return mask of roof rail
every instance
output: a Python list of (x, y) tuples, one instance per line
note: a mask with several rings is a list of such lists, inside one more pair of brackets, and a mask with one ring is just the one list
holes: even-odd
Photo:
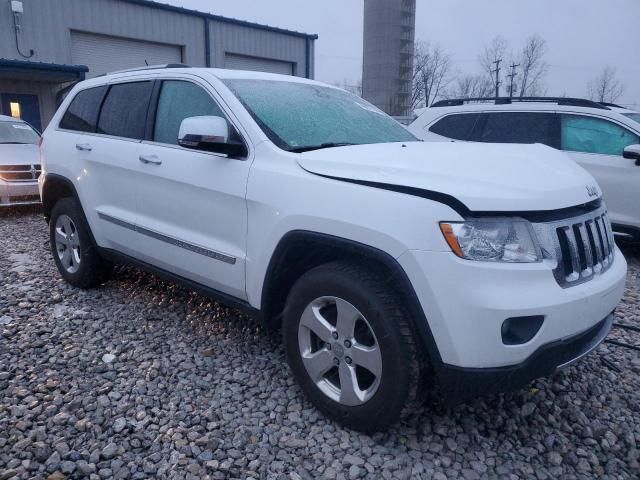
[(567, 97), (479, 97), (474, 98), (466, 98), (441, 100), (432, 104), (431, 107), (460, 106), (465, 104), (474, 102), (478, 103), (487, 102), (493, 102), (497, 105), (510, 104), (519, 102), (546, 103), (555, 103), (564, 106), (574, 106), (604, 109), (609, 110), (609, 106), (604, 104), (586, 99)]
[(172, 64), (150, 65), (145, 66), (127, 69), (120, 70), (106, 73), (100, 76), (132, 72), (150, 70), (170, 68), (191, 68), (190, 65), (178, 63)]
[(627, 107), (624, 107), (618, 104), (607, 102), (598, 102), (602, 105), (606, 107), (610, 107), (617, 108), (625, 109)]

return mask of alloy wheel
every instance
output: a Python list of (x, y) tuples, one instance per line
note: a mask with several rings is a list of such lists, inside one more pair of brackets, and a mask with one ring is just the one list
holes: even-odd
[(298, 330), (298, 344), (304, 367), (314, 383), (326, 396), (343, 405), (355, 406), (364, 404), (375, 394), (379, 386), (382, 373), (382, 357), (379, 345), (373, 329), (367, 320), (357, 308), (345, 300), (337, 297), (324, 296), (316, 299), (307, 305), (300, 320)]
[(55, 246), (58, 257), (64, 269), (69, 273), (73, 274), (77, 272), (80, 267), (81, 260), (80, 241), (76, 226), (71, 218), (67, 214), (62, 214), (57, 218), (55, 226)]

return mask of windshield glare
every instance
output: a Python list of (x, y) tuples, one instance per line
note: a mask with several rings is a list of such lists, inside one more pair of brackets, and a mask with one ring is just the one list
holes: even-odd
[(39, 140), (39, 135), (27, 124), (22, 122), (4, 121), (0, 121), (0, 144), (37, 144)]
[(418, 141), (412, 134), (396, 121), (372, 105), (357, 96), (335, 88), (313, 84), (279, 81), (248, 79), (226, 79), (225, 83), (241, 101), (268, 137), (278, 146), (286, 150), (295, 150), (310, 147), (330, 146), (345, 144), (363, 144)]

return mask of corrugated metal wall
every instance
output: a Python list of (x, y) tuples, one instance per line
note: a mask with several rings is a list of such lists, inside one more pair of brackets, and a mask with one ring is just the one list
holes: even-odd
[[(23, 28), (19, 39), (22, 52), (36, 51), (30, 61), (64, 64), (72, 64), (71, 30), (182, 46), (184, 62), (194, 66), (206, 66), (205, 31), (205, 19), (198, 16), (117, 0), (24, 0)], [(223, 67), (226, 53), (246, 55), (294, 63), (296, 75), (305, 76), (308, 70), (313, 75), (313, 41), (300, 36), (214, 20), (208, 19), (210, 30), (211, 67)], [(17, 53), (13, 33), (13, 25), (9, 2), (0, 0), (0, 58), (26, 60)], [(307, 67), (307, 50), (311, 55)]]
[[(70, 32), (74, 30), (184, 46), (184, 61), (194, 66), (205, 66), (204, 23), (202, 18), (176, 13), (115, 0), (24, 0), (23, 29), (20, 40), (22, 52), (34, 49), (35, 55), (28, 60), (62, 64), (72, 64)], [(9, 2), (1, 1), (0, 8), (2, 20), (0, 24), (0, 58), (25, 60), (16, 53)]]
[(259, 57), (293, 63), (294, 67), (294, 75), (306, 77), (306, 39), (287, 35), (282, 33), (260, 30), (211, 20), (211, 43), (212, 65), (225, 68), (225, 54), (232, 54)]

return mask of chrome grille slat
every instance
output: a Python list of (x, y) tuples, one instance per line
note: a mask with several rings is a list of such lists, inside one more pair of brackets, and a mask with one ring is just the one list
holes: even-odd
[(567, 278), (572, 280), (568, 281), (575, 281), (580, 277), (580, 273), (581, 269), (579, 263), (579, 250), (576, 238), (572, 227), (563, 227), (567, 237), (572, 271), (568, 273)]
[(608, 263), (608, 251), (606, 243), (604, 239), (601, 218), (600, 216), (595, 218), (594, 222), (596, 227), (598, 242), (599, 240), (599, 244), (602, 254), (602, 266), (605, 267)]
[(541, 244), (545, 258), (556, 260), (556, 265), (553, 271), (554, 276), (559, 285), (566, 288), (581, 284), (606, 271), (614, 261), (615, 246), (613, 234), (605, 206), (603, 205), (594, 210), (576, 217), (546, 222), (534, 223), (533, 227)]
[(597, 232), (595, 226), (594, 219), (588, 221), (589, 229), (590, 241), (595, 251), (595, 255), (594, 270), (597, 274), (601, 270), (602, 254), (601, 248), (597, 238)]
[(582, 250), (584, 253), (585, 263), (584, 268), (581, 273), (581, 275), (586, 276), (590, 276), (593, 271), (593, 265), (594, 263), (590, 245), (589, 244), (587, 232), (586, 228), (585, 223), (580, 223), (577, 227), (580, 233), (580, 237), (582, 245)]
[(15, 183), (33, 182), (38, 179), (41, 173), (41, 166), (38, 164), (24, 164), (20, 165), (0, 165), (0, 178), (6, 182)]

